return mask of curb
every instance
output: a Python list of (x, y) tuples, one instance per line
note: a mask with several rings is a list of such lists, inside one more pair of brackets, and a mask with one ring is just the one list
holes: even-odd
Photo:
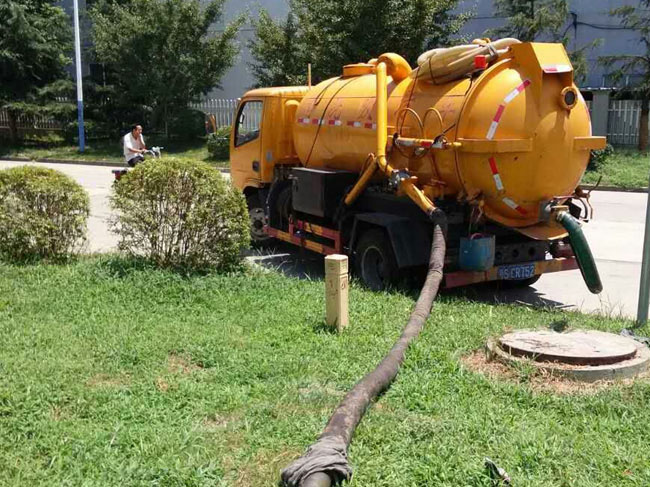
[(597, 187), (591, 186), (582, 186), (582, 189), (588, 191), (594, 190), (597, 191), (607, 191), (618, 192), (639, 193), (648, 193), (648, 188), (641, 187), (633, 188), (623, 188), (612, 186), (604, 186), (602, 185)]
[(26, 162), (49, 163), (57, 164), (80, 165), (98, 166), (107, 167), (127, 167), (127, 163), (106, 161), (90, 161), (78, 160), (56, 159), (40, 158), (36, 159), (32, 159), (25, 157), (14, 157), (0, 156), (0, 160), (15, 162)]

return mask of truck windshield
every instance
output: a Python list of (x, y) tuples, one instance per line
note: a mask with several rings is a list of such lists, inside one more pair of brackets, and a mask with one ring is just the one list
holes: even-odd
[(235, 142), (235, 146), (239, 146), (258, 138), (260, 130), (263, 101), (246, 101), (241, 107), (238, 113), (237, 120)]

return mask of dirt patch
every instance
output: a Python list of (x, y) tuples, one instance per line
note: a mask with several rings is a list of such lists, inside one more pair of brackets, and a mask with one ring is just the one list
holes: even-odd
[(50, 416), (52, 420), (56, 421), (60, 421), (66, 419), (68, 416), (67, 412), (62, 407), (58, 405), (55, 405), (50, 408)]
[(204, 419), (201, 424), (201, 429), (208, 431), (221, 431), (226, 429), (236, 423), (241, 419), (241, 416), (236, 414), (228, 415), (224, 415), (214, 414)]
[(130, 383), (130, 379), (127, 375), (117, 376), (111, 376), (107, 374), (97, 374), (90, 378), (85, 384), (90, 387), (103, 388), (114, 388), (127, 387)]
[(202, 370), (204, 369), (199, 365), (194, 363), (189, 359), (185, 357), (172, 353), (168, 357), (168, 368), (170, 372), (176, 373), (180, 373), (185, 375)]
[(248, 462), (239, 467), (233, 482), (234, 487), (277, 487), (281, 470), (286, 466), (294, 459), (300, 456), (302, 452), (296, 449), (286, 449), (288, 450), (274, 451), (264, 450), (257, 452), (253, 458)]
[(155, 382), (156, 386), (157, 389), (162, 392), (167, 392), (170, 386), (169, 385), (162, 377), (158, 377)]
[(465, 355), (460, 358), (461, 363), (470, 371), (484, 375), (490, 380), (501, 381), (514, 384), (525, 384), (534, 392), (564, 395), (578, 394), (587, 395), (595, 394), (612, 386), (631, 386), (634, 382), (647, 381), (650, 377), (650, 373), (645, 373), (633, 379), (626, 379), (615, 381), (600, 381), (589, 383), (578, 382), (554, 376), (545, 371), (537, 369), (531, 364), (520, 366), (506, 364), (489, 356), (482, 348)]

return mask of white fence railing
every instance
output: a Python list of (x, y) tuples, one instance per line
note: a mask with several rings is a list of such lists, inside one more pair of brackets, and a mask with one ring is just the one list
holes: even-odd
[(639, 123), (641, 108), (641, 100), (610, 100), (608, 114), (608, 126), (607, 135), (609, 143), (615, 145), (637, 145), (639, 138)]
[(232, 125), (235, 116), (235, 112), (238, 102), (236, 99), (205, 99), (197, 103), (190, 104), (191, 108), (202, 111), (207, 114), (214, 115), (217, 127), (220, 127), (226, 125)]

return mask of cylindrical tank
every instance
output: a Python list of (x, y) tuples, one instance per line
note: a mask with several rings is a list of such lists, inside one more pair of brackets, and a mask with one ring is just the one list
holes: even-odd
[[(417, 76), (417, 69), (410, 75), (392, 70), (396, 79), (388, 78), (388, 131), (396, 137), (426, 139), (445, 137), (447, 150), (421, 150), (405, 149), (389, 143), (389, 163), (395, 168), (406, 169), (418, 178), (418, 187), (437, 186), (446, 194), (454, 194), (465, 200), (482, 200), (484, 211), (490, 219), (512, 227), (526, 227), (542, 220), (544, 207), (551, 201), (560, 201), (573, 193), (588, 164), (589, 149), (598, 147), (599, 142), (592, 138), (588, 107), (573, 82), (573, 72), (564, 48), (559, 44), (522, 43), (513, 46), (482, 72), (443, 84), (437, 84)], [(376, 146), (376, 80), (373, 62), (347, 67), (342, 77), (327, 80), (313, 87), (304, 97), (297, 110), (293, 132), (296, 153), (306, 167), (323, 167), (360, 172)]]

